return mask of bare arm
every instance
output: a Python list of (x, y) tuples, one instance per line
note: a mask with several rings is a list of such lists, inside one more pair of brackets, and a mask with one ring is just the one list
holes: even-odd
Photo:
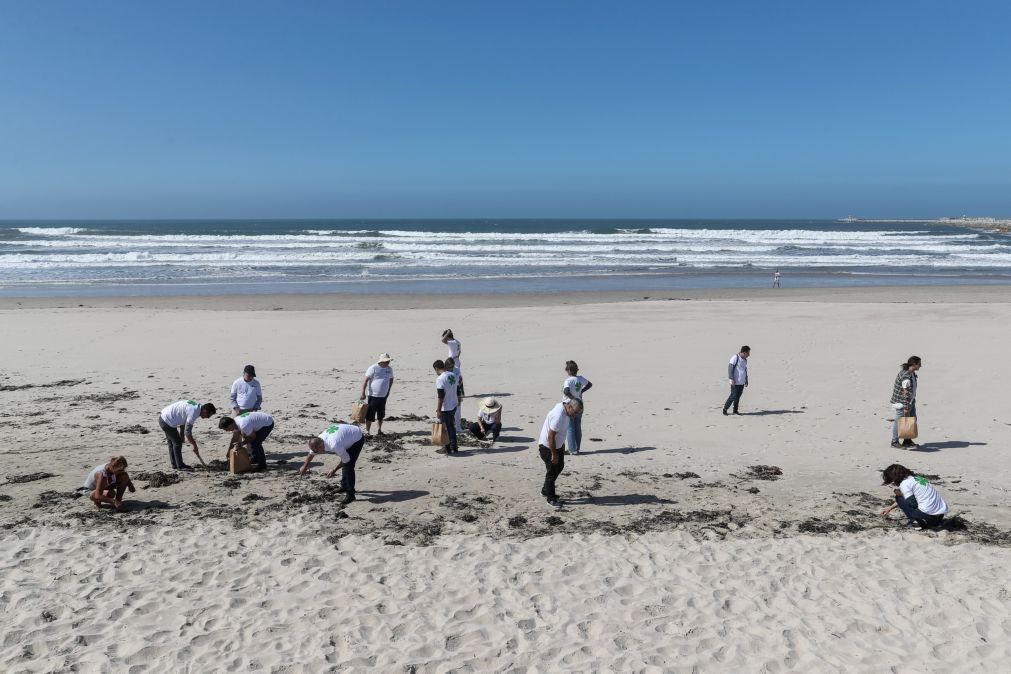
[(363, 381), (361, 391), (360, 398), (365, 400), (366, 396), (366, 390), (368, 385), (370, 381), (370, 377), (366, 377)]

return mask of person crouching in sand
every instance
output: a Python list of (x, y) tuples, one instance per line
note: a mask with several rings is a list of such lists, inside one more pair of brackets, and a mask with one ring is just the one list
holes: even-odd
[(365, 438), (361, 430), (357, 425), (337, 423), (331, 425), (321, 434), (308, 441), (309, 452), (303, 465), (299, 470), (299, 475), (306, 475), (313, 459), (317, 454), (330, 453), (335, 454), (339, 459), (339, 463), (327, 474), (327, 478), (333, 478), (339, 468), (342, 472), (341, 486), (339, 491), (346, 495), (341, 505), (348, 505), (356, 500), (356, 486), (355, 465), (364, 446)]
[(90, 491), (90, 499), (98, 509), (104, 503), (111, 504), (118, 511), (124, 510), (123, 495), (128, 488), (132, 494), (136, 490), (126, 470), (128, 461), (122, 456), (114, 456), (105, 464), (97, 466), (90, 472), (83, 486)]
[(944, 516), (949, 510), (948, 506), (926, 478), (915, 473), (902, 465), (892, 464), (882, 471), (883, 485), (891, 485), (897, 487), (894, 491), (896, 502), (882, 511), (882, 515), (886, 516), (896, 508), (900, 508), (909, 521), (906, 526), (912, 528), (937, 528), (943, 523)]

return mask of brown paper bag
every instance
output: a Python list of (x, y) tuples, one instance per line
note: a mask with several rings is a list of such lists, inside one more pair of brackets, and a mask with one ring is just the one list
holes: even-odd
[(914, 439), (918, 437), (917, 418), (909, 416), (898, 417), (898, 437), (901, 439)]
[(447, 427), (443, 423), (437, 422), (432, 424), (431, 442), (433, 445), (444, 446), (449, 445), (449, 436)]
[(229, 470), (231, 474), (239, 474), (249, 472), (251, 468), (249, 456), (246, 449), (239, 447), (230, 450), (229, 455)]
[(353, 404), (352, 408), (351, 417), (352, 421), (358, 423), (364, 423), (366, 420), (368, 410), (368, 406), (367, 402), (363, 400), (359, 400)]

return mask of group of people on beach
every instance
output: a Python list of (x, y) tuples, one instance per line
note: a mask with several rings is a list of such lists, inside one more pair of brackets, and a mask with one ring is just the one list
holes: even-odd
[[(343, 506), (356, 501), (355, 466), (375, 423), (376, 433), (382, 437), (387, 402), (394, 384), (391, 354), (383, 353), (365, 372), (360, 396), (366, 407), (364, 430), (356, 423), (335, 422), (307, 442), (309, 451), (298, 474), (306, 475), (315, 456), (333, 453), (339, 461), (326, 475), (334, 478), (339, 469), (342, 475), (339, 491), (344, 494)], [(538, 451), (546, 470), (541, 493), (551, 508), (563, 508), (555, 483), (564, 470), (565, 455), (578, 455), (581, 449), (584, 396), (594, 385), (580, 373), (576, 361), (565, 362), (566, 377), (561, 386), (562, 399), (547, 412), (538, 440)], [(228, 451), (247, 450), (252, 471), (268, 469), (263, 444), (274, 428), (274, 417), (262, 411), (263, 393), (253, 365), (246, 365), (240, 378), (234, 380), (230, 392), (231, 415), (221, 417), (217, 427), (231, 433)], [(436, 399), (435, 417), (445, 431), (440, 453), (451, 457), (459, 452), (458, 433), (462, 433), (461, 402), (465, 396), (461, 361), (462, 345), (450, 329), (441, 334), (448, 351), (446, 358), (434, 361)], [(899, 507), (913, 527), (938, 527), (949, 508), (927, 479), (899, 464), (891, 464), (881, 473), (884, 484), (894, 486), (895, 502), (881, 513), (885, 515)], [(218, 411), (213, 404), (184, 399), (162, 408), (157, 421), (166, 438), (172, 469), (193, 470), (183, 460), (182, 445), (188, 441), (197, 459), (206, 466), (192, 432), (197, 420), (213, 417)], [(917, 373), (922, 366), (922, 359), (912, 355), (901, 367), (895, 379), (890, 403), (895, 413), (891, 447), (909, 450), (918, 446), (909, 438), (899, 441), (900, 418), (916, 418)], [(134, 491), (125, 457), (117, 456), (91, 471), (85, 484), (95, 505), (109, 504), (120, 510), (125, 490)], [(749, 386), (748, 361), (752, 349), (745, 344), (728, 362), (727, 373), (730, 391), (721, 413), (737, 415), (744, 389)], [(481, 441), (497, 442), (502, 430), (502, 404), (492, 396), (481, 399), (477, 417), (466, 429)]]

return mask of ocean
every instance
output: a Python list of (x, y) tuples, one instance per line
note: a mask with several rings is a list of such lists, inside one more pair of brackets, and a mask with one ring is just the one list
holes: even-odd
[(583, 290), (636, 290), (720, 287), (766, 287), (774, 270), (781, 270), (783, 287), (1011, 283), (1011, 236), (925, 222), (846, 222), (823, 220), (231, 220), (139, 221), (0, 221), (0, 296), (145, 295), (280, 293), (530, 293)]

